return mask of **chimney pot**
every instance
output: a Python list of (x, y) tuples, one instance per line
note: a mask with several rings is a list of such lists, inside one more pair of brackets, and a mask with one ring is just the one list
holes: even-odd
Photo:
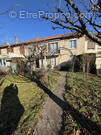
[(15, 42), (18, 43), (18, 39), (16, 33), (15, 36)]

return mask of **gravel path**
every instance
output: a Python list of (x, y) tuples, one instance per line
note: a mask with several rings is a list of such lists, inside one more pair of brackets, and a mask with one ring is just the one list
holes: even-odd
[(44, 106), (37, 124), (36, 125), (34, 130), (33, 135), (62, 135), (61, 128), (62, 130), (63, 120), (62, 118), (63, 114), (63, 110), (65, 106), (64, 100), (63, 97), (64, 92), (65, 88), (65, 78), (66, 74), (65, 72), (61, 72), (61, 76), (57, 82), (55, 87), (52, 93), (49, 89), (45, 89), (45, 92), (48, 93), (49, 96)]

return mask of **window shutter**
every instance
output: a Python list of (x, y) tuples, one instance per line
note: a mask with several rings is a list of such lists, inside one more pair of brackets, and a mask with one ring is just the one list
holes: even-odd
[(20, 47), (20, 54), (25, 54), (25, 52), (24, 47)]

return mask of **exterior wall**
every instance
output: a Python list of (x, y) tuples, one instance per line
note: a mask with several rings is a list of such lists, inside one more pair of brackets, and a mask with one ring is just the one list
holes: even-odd
[(20, 47), (16, 47), (12, 48), (14, 49), (14, 57), (24, 57), (20, 52)]
[[(71, 39), (57, 40), (52, 41), (54, 42), (58, 42), (58, 45), (60, 50), (60, 54), (58, 56), (57, 54), (56, 61), (56, 66), (61, 65), (65, 65), (67, 61), (68, 62), (70, 60), (71, 53), (72, 53), (74, 55), (78, 55), (84, 53), (85, 47), (85, 37), (80, 37), (82, 38), (77, 39), (79, 38), (74, 39), (77, 41), (77, 48), (75, 49), (69, 49), (69, 42)], [(51, 40), (50, 44), (52, 42)], [(70, 54), (70, 50), (71, 52)]]
[(5, 59), (1, 59), (3, 60), (0, 60), (0, 67), (2, 67), (6, 66)]
[(1, 55), (6, 55), (7, 53), (7, 49), (5, 48), (6, 49), (1, 49)]
[(90, 48), (92, 49), (88, 49), (87, 45), (88, 47), (88, 40), (86, 40), (85, 43), (85, 53), (96, 53), (97, 51), (97, 44), (95, 44), (95, 48), (94, 49)]
[(29, 55), (29, 51), (28, 47), (25, 47), (25, 55), (28, 56)]
[(96, 46), (96, 64), (97, 74), (100, 75), (101, 75), (101, 47), (97, 45)]
[[(38, 45), (46, 45), (48, 51), (48, 43), (57, 42), (58, 42), (58, 46), (60, 50), (60, 53), (52, 55), (51, 57), (48, 56), (44, 59), (43, 59), (43, 63), (41, 59), (40, 61), (39, 59), (39, 65), (40, 69), (42, 67), (42, 62), (43, 64), (46, 69), (47, 68), (47, 64), (48, 66), (50, 60), (52, 59), (50, 58), (56, 58), (56, 66), (58, 66), (62, 64), (64, 64), (62, 65), (66, 64), (66, 62), (70, 61), (70, 59), (71, 53), (67, 50), (70, 49), (70, 50), (72, 53), (72, 54), (77, 56), (78, 55), (85, 53), (95, 53), (96, 55), (96, 67), (99, 72), (99, 69), (101, 69), (101, 47), (100, 47), (96, 44), (95, 43), (95, 48), (93, 49), (88, 49), (88, 41), (84, 35), (83, 37), (79, 38), (77, 38), (73, 39), (77, 41), (77, 47), (78, 48), (74, 49), (69, 48), (69, 44), (70, 40), (73, 40), (71, 39), (57, 39), (45, 41), (42, 42)], [(1, 55), (8, 55), (10, 58), (15, 57), (24, 57), (24, 55), (20, 53), (20, 46), (15, 46), (17, 47), (13, 47), (13, 49), (14, 53), (11, 53), (7, 54), (7, 48), (1, 49)], [(31, 47), (35, 44), (31, 44), (24, 46), (25, 54), (27, 56), (28, 56), (30, 52), (29, 51), (29, 47)]]
[[(30, 45), (24, 46), (25, 54), (25, 56), (29, 56), (30, 53), (30, 49), (28, 49), (33, 47), (33, 44)], [(22, 56), (21, 53), (20, 55)]]
[(77, 56), (78, 55), (85, 53), (85, 37), (85, 36), (78, 39), (76, 39), (77, 41), (77, 48), (75, 49), (71, 49), (72, 53)]
[[(60, 49), (60, 54), (62, 54), (57, 57), (56, 58), (56, 65), (57, 65), (63, 62), (68, 60), (70, 58), (70, 54), (67, 50), (63, 49), (61, 51)], [(85, 47), (81, 47), (84, 46), (84, 36), (83, 38), (77, 39), (77, 48), (75, 49), (71, 49), (72, 53), (75, 55), (77, 55), (83, 52), (84, 48)], [(58, 42), (59, 48), (63, 47), (68, 49), (69, 47), (69, 39), (60, 40), (58, 39), (56, 40), (52, 40), (45, 43), (41, 43), (44, 44), (47, 46), (47, 50), (48, 48), (48, 43), (54, 42)], [(17, 47), (13, 47), (14, 53), (10, 53), (8, 54), (12, 57), (23, 57), (23, 54), (20, 53), (20, 47), (19, 46)], [(27, 56), (29, 54), (28, 47), (32, 47), (32, 45), (27, 45), (29, 46), (24, 46), (25, 50), (25, 55)], [(7, 54), (7, 49), (5, 48), (6, 49), (1, 49), (1, 54)]]
[[(20, 53), (20, 47), (19, 46), (17, 47), (13, 47), (13, 52), (11, 52), (7, 53), (7, 48), (1, 49), (1, 55), (8, 55), (10, 57), (24, 57), (23, 54)], [(27, 54), (27, 52), (29, 51), (25, 50), (26, 54)], [(26, 47), (25, 48), (26, 50)]]
[[(75, 54), (76, 56), (84, 53), (92, 53), (96, 54), (96, 68), (99, 75), (99, 71), (101, 75), (101, 47), (100, 47), (96, 44), (95, 43), (95, 48), (93, 49), (88, 49), (88, 39), (87, 41), (84, 35), (83, 37), (79, 38), (80, 39), (76, 38), (77, 42), (77, 48), (75, 49), (70, 49), (74, 56)], [(70, 56), (71, 54), (65, 49), (60, 49), (60, 56), (59, 54), (57, 58), (56, 56), (56, 66), (57, 66), (63, 63), (63, 64), (67, 64), (65, 62), (69, 61), (70, 60)], [(62, 47), (69, 49), (69, 41), (72, 39), (66, 39), (62, 40), (53, 40), (53, 42), (58, 42), (59, 48), (64, 48)], [(100, 52), (100, 54), (97, 53)]]
[[(60, 50), (60, 54), (57, 61), (59, 62), (56, 64), (60, 64), (68, 61), (70, 57), (71, 54), (69, 53), (68, 48), (69, 44), (68, 46), (69, 42), (68, 41), (70, 40), (67, 39), (65, 40), (60, 40), (59, 44)], [(62, 50), (62, 48), (63, 48), (63, 49)]]
[(92, 53), (96, 54), (96, 61), (95, 65), (96, 63), (97, 74), (100, 75), (101, 75), (101, 47), (95, 43), (95, 48), (93, 49), (87, 49), (87, 45), (88, 41), (87, 39), (85, 42), (85, 53)]

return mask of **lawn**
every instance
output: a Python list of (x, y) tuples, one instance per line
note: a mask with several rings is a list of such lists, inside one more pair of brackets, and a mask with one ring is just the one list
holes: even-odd
[[(39, 116), (39, 111), (41, 111), (43, 104), (47, 97), (47, 93), (46, 95), (43, 90), (39, 87), (38, 87), (36, 83), (23, 76), (19, 75), (6, 75), (6, 76), (0, 79), (0, 133), (5, 134), (10, 134), (14, 131), (16, 130), (15, 134), (20, 135), (31, 134), (32, 130), (32, 129), (36, 123)], [(44, 76), (42, 80), (47, 87), (52, 89), (54, 86), (60, 74), (56, 72), (51, 72), (51, 73)]]
[[(67, 88), (66, 92), (65, 97), (66, 102), (73, 108), (71, 111), (65, 111), (65, 115), (64, 120), (65, 121), (64, 125), (64, 135), (71, 135), (75, 134), (86, 135), (95, 134), (93, 135), (101, 134), (101, 130), (98, 129), (101, 129), (101, 78), (100, 78), (95, 75), (89, 75), (85, 80), (83, 74), (79, 73), (74, 73), (74, 85), (72, 89), (72, 77), (71, 73), (67, 73), (67, 78), (66, 82), (67, 84)], [(75, 117), (73, 117), (73, 115), (70, 114), (74, 114)], [(75, 112), (72, 112), (73, 111)]]

